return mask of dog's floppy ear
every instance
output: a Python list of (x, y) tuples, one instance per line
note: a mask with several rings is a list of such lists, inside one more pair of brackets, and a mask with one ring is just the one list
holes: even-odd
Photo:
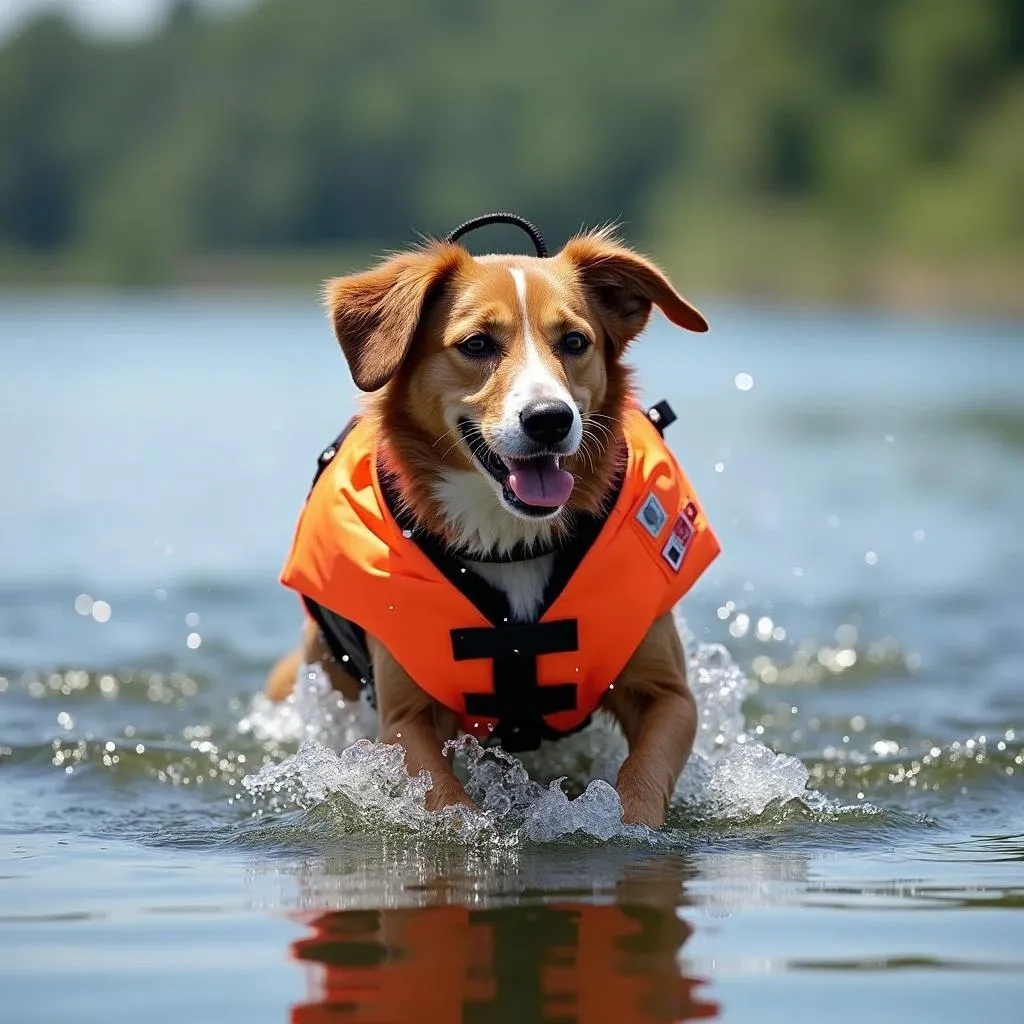
[(708, 329), (707, 321), (697, 309), (677, 293), (663, 273), (652, 263), (624, 245), (608, 230), (572, 238), (559, 255), (574, 265), (598, 309), (607, 333), (617, 353), (645, 328), (654, 303), (674, 323), (688, 330), (702, 332)]
[(324, 303), (355, 383), (362, 391), (371, 392), (380, 389), (394, 376), (409, 351), (428, 297), (468, 255), (461, 247), (448, 244), (436, 244), (420, 251), (397, 254), (369, 271), (327, 281), (324, 290)]

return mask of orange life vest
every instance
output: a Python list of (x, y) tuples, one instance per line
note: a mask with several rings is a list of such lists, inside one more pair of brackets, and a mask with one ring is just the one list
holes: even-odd
[(532, 749), (543, 738), (554, 738), (583, 727), (652, 625), (688, 591), (720, 551), (691, 486), (655, 426), (640, 409), (630, 409), (623, 419), (627, 456), (617, 496), (607, 516), (583, 526), (556, 558), (538, 622), (515, 622), (503, 598), (435, 538), (425, 536), (396, 515), (397, 504), (378, 465), (377, 440), (369, 425), (358, 419), (321, 460), (321, 470), (301, 514), (281, 581), (301, 595), (322, 626), (328, 616), (381, 641), (416, 683), (436, 700), (459, 713), (464, 730), (480, 738), (497, 734), (506, 750)]

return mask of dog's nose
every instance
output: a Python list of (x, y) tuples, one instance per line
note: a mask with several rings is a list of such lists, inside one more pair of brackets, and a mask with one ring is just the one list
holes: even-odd
[(570, 406), (562, 401), (545, 400), (532, 403), (520, 411), (520, 421), (524, 431), (531, 439), (546, 446), (551, 446), (561, 441), (569, 434), (573, 424), (573, 412)]

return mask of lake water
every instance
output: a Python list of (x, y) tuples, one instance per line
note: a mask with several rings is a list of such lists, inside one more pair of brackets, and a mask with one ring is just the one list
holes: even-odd
[[(352, 742), (362, 719), (305, 679), (299, 700), (277, 712), (254, 699), (270, 662), (295, 641), (299, 609), (275, 580), (319, 450), (353, 411), (353, 388), (321, 314), (304, 297), (176, 296), (3, 298), (0, 313), (0, 1017), (13, 1021), (501, 1021), (808, 1021), (1019, 1019), (1024, 996), (1024, 329), (1019, 325), (714, 308), (710, 336), (680, 335), (659, 322), (634, 350), (645, 398), (668, 398), (681, 416), (669, 435), (719, 531), (725, 553), (683, 605), (703, 717), (698, 750), (664, 830), (622, 829), (610, 791), (589, 779), (614, 770), (619, 740), (604, 728), (519, 765), (463, 757), (486, 813), (457, 821), (424, 813), (421, 782), (405, 778), (387, 748)], [(545, 782), (565, 773), (565, 793)]]

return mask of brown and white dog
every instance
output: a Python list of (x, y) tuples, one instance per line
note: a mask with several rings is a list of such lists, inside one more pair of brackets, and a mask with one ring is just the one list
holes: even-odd
[[(374, 420), (388, 468), (396, 474), (402, 498), (420, 525), (468, 556), (546, 545), (572, 530), (576, 513), (600, 514), (614, 481), (622, 447), (621, 419), (631, 395), (631, 372), (622, 360), (628, 345), (645, 327), (654, 303), (677, 325), (700, 332), (708, 328), (701, 314), (677, 293), (659, 269), (604, 231), (575, 237), (553, 258), (502, 255), (475, 257), (459, 244), (439, 243), (396, 255), (369, 271), (327, 282), (325, 297), (328, 313), (357, 387), (369, 394), (365, 414)], [(679, 636), (670, 613), (656, 620), (601, 704), (620, 724), (630, 748), (616, 781), (626, 821), (661, 826), (678, 776), (692, 751), (697, 719)], [(427, 801), (432, 808), (470, 801), (441, 748), (457, 731), (457, 717), (422, 690), (381, 643), (367, 636), (376, 688), (382, 742), (402, 744), (411, 774), (427, 768), (434, 782)], [(504, 593), (515, 618), (534, 621), (551, 571), (553, 555), (516, 562), (465, 560), (465, 566)], [(321, 662), (335, 687), (354, 699), (359, 685), (331, 658), (317, 627), (307, 621), (300, 647), (274, 666), (267, 685), (268, 696), (281, 700), (292, 690), (300, 664)], [(480, 459), (473, 446), (482, 439), (493, 458)], [(608, 601), (622, 600), (609, 579)]]

